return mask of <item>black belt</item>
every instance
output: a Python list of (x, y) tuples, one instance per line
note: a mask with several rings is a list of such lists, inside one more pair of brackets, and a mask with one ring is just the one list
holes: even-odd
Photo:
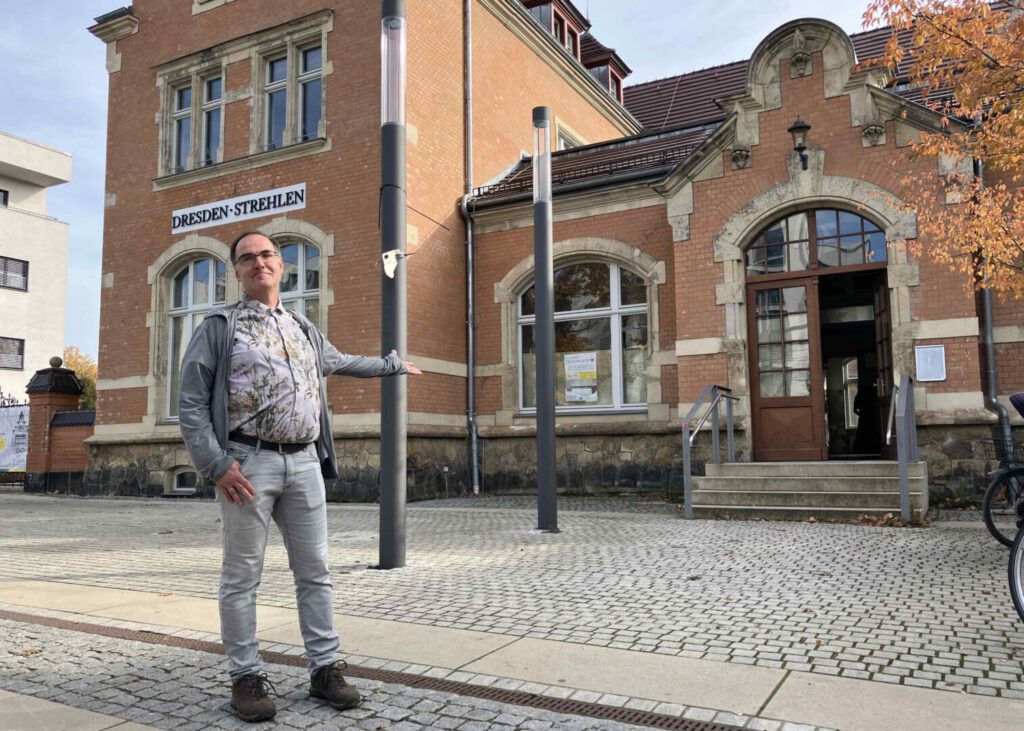
[(229, 440), (242, 444), (263, 449), (268, 449), (283, 454), (289, 454), (302, 451), (308, 447), (310, 443), (280, 443), (265, 440), (239, 432), (235, 431), (229, 434)]

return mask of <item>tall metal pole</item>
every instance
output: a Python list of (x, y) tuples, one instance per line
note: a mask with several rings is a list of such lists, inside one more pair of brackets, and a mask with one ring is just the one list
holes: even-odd
[[(406, 199), (406, 139), (405, 116), (406, 66), (406, 6), (404, 0), (383, 0), (381, 30), (381, 173), (380, 214), (381, 250), (383, 258), (381, 328), (382, 351), (386, 354), (393, 350), (405, 356), (407, 341)], [(383, 379), (381, 405), (380, 525), (379, 569), (399, 568), (405, 566), (406, 540), (406, 451), (407, 429), (407, 384), (405, 375)]]
[(552, 217), (550, 129), (551, 115), (548, 107), (535, 107), (533, 111), (534, 141), (533, 174), (534, 222), (535, 302), (536, 396), (538, 515), (538, 530), (557, 533), (557, 500), (555, 480), (555, 379)]

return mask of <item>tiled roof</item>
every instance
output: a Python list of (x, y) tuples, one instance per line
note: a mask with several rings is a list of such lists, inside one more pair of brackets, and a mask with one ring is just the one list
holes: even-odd
[(37, 371), (30, 381), (26, 389), (28, 394), (43, 393), (81, 395), (83, 391), (83, 386), (72, 370), (59, 367), (52, 367)]
[[(552, 186), (556, 192), (560, 186), (604, 180), (613, 180), (624, 174), (634, 175), (639, 178), (648, 173), (653, 176), (663, 174), (667, 166), (674, 166), (684, 160), (712, 134), (717, 125), (664, 131), (556, 152), (552, 154)], [(476, 189), (475, 194), (478, 203), (495, 201), (499, 199), (518, 198), (532, 190), (532, 158), (524, 158), (509, 174), (495, 184)]]
[(76, 410), (74, 411), (64, 411), (55, 413), (51, 418), (50, 427), (94, 426), (95, 420), (96, 410)]
[[(654, 130), (714, 122), (725, 118), (728, 114), (715, 104), (714, 99), (745, 93), (748, 61), (744, 60), (631, 86), (624, 88), (624, 106), (648, 129)], [(850, 35), (859, 62), (881, 57), (892, 30), (887, 27)], [(921, 90), (909, 89), (896, 92), (912, 101), (921, 102)], [(901, 43), (909, 47), (910, 33), (905, 31), (901, 33)], [(901, 80), (897, 73), (896, 83)]]
[(580, 37), (580, 59), (582, 64), (588, 68), (606, 61), (614, 61), (627, 76), (631, 70), (613, 48), (609, 48), (596, 39), (591, 33), (587, 32)]

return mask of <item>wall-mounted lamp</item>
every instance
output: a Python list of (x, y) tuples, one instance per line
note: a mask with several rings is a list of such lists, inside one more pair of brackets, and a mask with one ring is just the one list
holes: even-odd
[(808, 169), (808, 158), (806, 154), (807, 144), (807, 134), (812, 127), (798, 116), (792, 126), (787, 131), (792, 135), (794, 146), (793, 148), (799, 155), (803, 171)]

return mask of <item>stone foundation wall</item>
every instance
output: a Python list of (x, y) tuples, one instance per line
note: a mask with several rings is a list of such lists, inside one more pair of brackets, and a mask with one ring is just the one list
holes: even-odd
[[(674, 432), (659, 434), (609, 435), (561, 435), (556, 440), (556, 479), (561, 493), (580, 495), (614, 495), (624, 492), (642, 492), (661, 496), (682, 495), (681, 435)], [(181, 443), (93, 446), (93, 462), (82, 478), (63, 483), (60, 488), (79, 495), (160, 496), (170, 490), (174, 472), (190, 464)], [(980, 497), (988, 481), (987, 473), (997, 465), (974, 452), (975, 441), (993, 438), (992, 428), (982, 425), (920, 425), (917, 431), (922, 458), (927, 460), (931, 499)], [(407, 493), (409, 501), (465, 495), (470, 491), (467, 442), (461, 439), (416, 437), (409, 439)], [(480, 440), (482, 493), (488, 495), (534, 493), (536, 481), (535, 436), (484, 438)], [(333, 502), (378, 502), (379, 493), (380, 442), (377, 438), (336, 439), (340, 478), (327, 482), (327, 498)], [(693, 473), (702, 475), (705, 462), (710, 458), (710, 434), (700, 433), (692, 450)], [(737, 460), (749, 460), (742, 433), (736, 433)], [(197, 497), (214, 497), (210, 485), (197, 487)], [(1015, 438), (1024, 442), (1024, 428), (1015, 427)]]

